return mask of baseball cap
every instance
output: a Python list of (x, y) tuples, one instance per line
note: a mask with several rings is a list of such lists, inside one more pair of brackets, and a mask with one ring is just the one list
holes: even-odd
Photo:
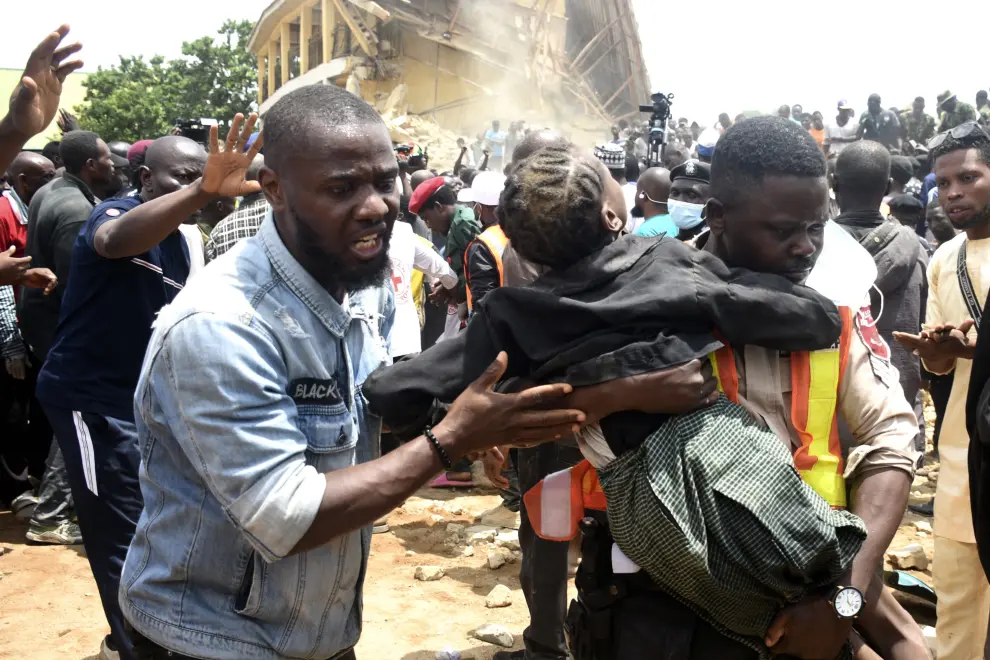
[(719, 135), (717, 130), (713, 128), (707, 128), (698, 136), (697, 145), (698, 154), (707, 158), (711, 157), (718, 139)]
[(837, 105), (837, 109), (842, 110), (852, 110), (852, 108), (849, 104), (846, 99), (840, 99)]
[(446, 183), (446, 178), (438, 176), (427, 181), (418, 186), (411, 196), (408, 206), (410, 212), (414, 214), (418, 214), (427, 201)]
[(458, 203), (475, 203), (492, 207), (498, 207), (500, 197), (505, 185), (506, 179), (505, 175), (491, 171), (482, 171), (475, 176), (471, 187), (462, 189), (458, 195)]

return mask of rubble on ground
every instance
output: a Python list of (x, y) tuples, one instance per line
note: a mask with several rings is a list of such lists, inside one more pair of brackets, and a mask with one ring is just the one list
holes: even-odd
[(513, 636), (504, 626), (496, 624), (487, 624), (471, 632), (471, 636), (475, 639), (507, 648), (511, 648), (514, 644), (515, 640)]
[(498, 584), (491, 591), (486, 598), (486, 608), (492, 609), (512, 606), (512, 596), (511, 591), (505, 584)]
[(415, 144), (428, 153), (430, 168), (440, 172), (452, 169), (459, 153), (456, 142), (458, 135), (443, 128), (429, 117), (409, 114), (406, 99), (407, 89), (406, 85), (398, 85), (379, 109), (393, 141), (400, 144)]
[(436, 581), (442, 579), (445, 575), (445, 570), (439, 566), (417, 566), (415, 569), (414, 578), (419, 581)]
[(924, 549), (920, 544), (915, 543), (907, 546), (899, 550), (889, 551), (886, 556), (892, 567), (896, 569), (906, 570), (909, 569), (924, 570), (928, 568), (929, 563), (929, 559)]

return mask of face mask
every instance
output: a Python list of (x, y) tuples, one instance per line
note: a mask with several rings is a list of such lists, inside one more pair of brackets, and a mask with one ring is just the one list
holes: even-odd
[(680, 229), (691, 229), (696, 227), (703, 222), (702, 213), (704, 205), (690, 203), (669, 199), (667, 203), (669, 213), (676, 226)]

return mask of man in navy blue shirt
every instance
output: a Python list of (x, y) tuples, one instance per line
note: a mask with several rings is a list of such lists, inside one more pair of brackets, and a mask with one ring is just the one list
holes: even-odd
[(251, 134), (256, 117), (252, 115), (237, 145), (243, 115), (236, 115), (223, 153), (218, 148), (215, 127), (212, 131), (210, 156), (195, 141), (177, 135), (160, 138), (149, 146), (140, 174), (141, 189), (137, 195), (108, 200), (97, 206), (81, 230), (74, 247), (68, 284), (64, 294), (56, 337), (37, 382), (36, 396), (43, 406), (63, 453), (85, 546), (111, 630), (104, 646), (130, 660), (132, 653), (117, 599), (120, 573), (143, 503), (138, 482), (139, 454), (132, 401), (156, 314), (179, 294), (190, 272), (190, 255), (178, 226), (218, 197), (254, 193), (260, 184), (244, 182), (245, 173), (261, 146), (261, 138), (247, 154), (240, 148)]

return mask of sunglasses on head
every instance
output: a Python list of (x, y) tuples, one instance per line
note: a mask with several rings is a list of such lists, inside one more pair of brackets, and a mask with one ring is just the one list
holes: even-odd
[(980, 133), (990, 141), (990, 133), (975, 121), (967, 121), (954, 128), (936, 135), (929, 141), (927, 146), (929, 150), (933, 150), (941, 144), (950, 136), (955, 139), (963, 139), (975, 133)]

